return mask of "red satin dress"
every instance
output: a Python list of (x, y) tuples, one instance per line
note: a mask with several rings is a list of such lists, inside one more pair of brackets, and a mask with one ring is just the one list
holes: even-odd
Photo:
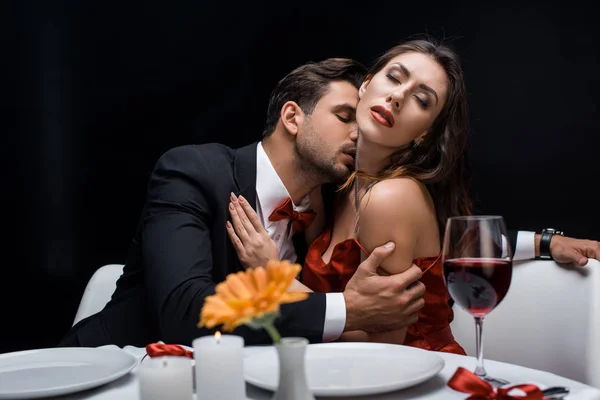
[[(420, 281), (426, 286), (426, 291), (423, 296), (425, 304), (418, 314), (419, 320), (408, 327), (404, 344), (424, 349), (466, 355), (464, 349), (455, 341), (450, 328), (450, 324), (453, 319), (453, 312), (448, 303), (450, 297), (444, 281), (441, 254), (436, 257), (417, 258), (413, 262), (422, 269), (423, 275)], [(302, 274), (302, 282), (315, 292), (342, 292), (350, 279), (361, 262), (361, 251), (367, 253), (365, 249), (353, 238), (345, 240), (334, 247), (329, 263), (323, 262), (322, 255), (329, 246), (331, 239), (331, 225), (312, 243), (308, 250)]]

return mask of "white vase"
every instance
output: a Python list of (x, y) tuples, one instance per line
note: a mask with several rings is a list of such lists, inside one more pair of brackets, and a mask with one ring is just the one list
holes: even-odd
[(279, 382), (278, 387), (272, 399), (275, 400), (316, 400), (308, 387), (305, 370), (305, 357), (306, 347), (308, 343), (308, 339), (297, 337), (290, 337), (281, 339), (281, 343), (276, 345), (279, 361)]

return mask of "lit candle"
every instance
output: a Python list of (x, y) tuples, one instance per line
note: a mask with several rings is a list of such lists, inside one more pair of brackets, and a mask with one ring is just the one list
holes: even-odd
[(161, 400), (165, 399), (176, 400), (191, 400), (193, 397), (193, 385), (192, 362), (191, 358), (185, 357), (166, 356), (152, 358), (146, 357), (141, 363), (136, 373), (138, 377), (140, 393), (140, 400)]
[(197, 400), (241, 400), (246, 399), (245, 384), (243, 373), (243, 353), (244, 341), (242, 337), (231, 335), (222, 335), (218, 332), (213, 336), (208, 336), (197, 338), (193, 342), (195, 365), (195, 376)]

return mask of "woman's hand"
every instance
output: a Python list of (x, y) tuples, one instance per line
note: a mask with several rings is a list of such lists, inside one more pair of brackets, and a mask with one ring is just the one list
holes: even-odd
[(260, 266), (265, 266), (269, 260), (279, 260), (279, 252), (275, 242), (271, 239), (256, 213), (243, 196), (237, 197), (231, 192), (229, 210), (231, 216), (232, 222), (227, 221), (226, 228), (240, 261), (245, 268), (254, 268)]

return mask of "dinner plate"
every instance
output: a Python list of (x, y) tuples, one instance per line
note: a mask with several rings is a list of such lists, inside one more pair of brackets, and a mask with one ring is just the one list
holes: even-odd
[(96, 387), (120, 378), (130, 372), (137, 365), (137, 359), (132, 355), (124, 351), (96, 348), (51, 348), (0, 354), (0, 399), (29, 399), (61, 395), (80, 391)]
[[(307, 346), (305, 357), (305, 369), (308, 386), (312, 393), (317, 396), (353, 396), (375, 394), (398, 390), (416, 385), (430, 379), (441, 371), (445, 364), (444, 359), (436, 353), (408, 346), (374, 343), (339, 342), (335, 343), (313, 344)], [(260, 388), (275, 391), (278, 385), (279, 361), (275, 347), (267, 347), (264, 351), (251, 355), (244, 360), (244, 375), (247, 382)]]

